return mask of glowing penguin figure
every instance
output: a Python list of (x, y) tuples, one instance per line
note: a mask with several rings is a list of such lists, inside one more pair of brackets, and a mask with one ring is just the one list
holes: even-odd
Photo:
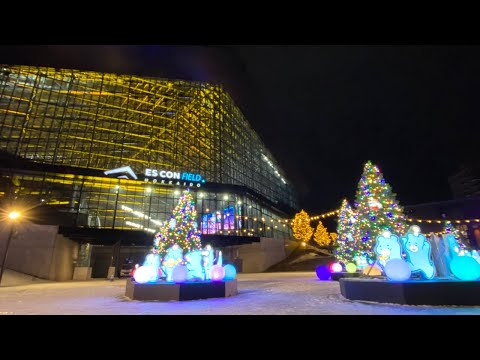
[(203, 261), (203, 252), (200, 250), (196, 250), (198, 251), (188, 252), (185, 256), (186, 265), (188, 270), (188, 280), (197, 279), (204, 280)]
[(157, 281), (159, 277), (159, 273), (158, 269), (160, 268), (160, 256), (157, 254), (148, 254), (145, 259), (144, 264), (143, 262), (143, 267), (148, 267), (152, 269), (149, 273), (150, 275), (148, 282), (153, 282)]
[(205, 275), (205, 279), (207, 280), (211, 280), (211, 270), (214, 264), (215, 257), (213, 248), (209, 244), (203, 249), (202, 253), (203, 259), (203, 270)]
[(223, 264), (223, 258), (222, 253), (220, 250), (218, 256), (216, 260), (216, 265), (222, 266)]

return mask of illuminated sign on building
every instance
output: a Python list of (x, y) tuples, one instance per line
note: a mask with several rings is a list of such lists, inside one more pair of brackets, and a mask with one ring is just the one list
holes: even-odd
[(200, 187), (202, 183), (205, 183), (205, 179), (199, 174), (192, 173), (186, 172), (176, 172), (163, 170), (151, 169), (147, 168), (145, 171), (145, 182), (149, 182), (162, 184), (173, 185), (181, 185), (191, 187), (195, 185), (198, 187)]

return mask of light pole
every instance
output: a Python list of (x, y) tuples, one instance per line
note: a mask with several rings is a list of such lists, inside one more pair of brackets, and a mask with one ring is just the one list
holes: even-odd
[(10, 243), (13, 236), (15, 230), (15, 226), (17, 219), (19, 219), (21, 215), (19, 212), (15, 211), (11, 211), (8, 215), (9, 220), (11, 221), (11, 225), (9, 234), (7, 240), (4, 253), (3, 255), (2, 264), (0, 271), (0, 286), (2, 279), (4, 270), (6, 265), (6, 261)]

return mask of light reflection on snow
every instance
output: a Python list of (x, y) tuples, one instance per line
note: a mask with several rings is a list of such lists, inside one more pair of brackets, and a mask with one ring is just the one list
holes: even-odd
[(345, 299), (340, 294), (338, 282), (318, 280), (314, 272), (238, 274), (238, 283), (239, 295), (234, 297), (180, 302), (152, 302), (132, 301), (124, 297), (126, 280), (116, 280), (112, 282), (105, 280), (97, 280), (82, 282), (49, 283), (4, 287), (0, 287), (0, 314), (143, 314), (229, 314), (233, 315), (252, 314), (271, 314), (278, 315), (301, 314), (350, 315), (371, 314), (412, 315), (459, 314), (480, 315), (480, 307), (449, 307), (409, 306), (353, 302)]

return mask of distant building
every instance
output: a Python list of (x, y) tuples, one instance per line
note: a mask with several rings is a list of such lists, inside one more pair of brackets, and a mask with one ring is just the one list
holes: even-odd
[(465, 164), (461, 166), (460, 170), (451, 176), (450, 176), (448, 180), (453, 193), (454, 198), (462, 198), (471, 196), (476, 195), (480, 195), (480, 162), (475, 163)]

